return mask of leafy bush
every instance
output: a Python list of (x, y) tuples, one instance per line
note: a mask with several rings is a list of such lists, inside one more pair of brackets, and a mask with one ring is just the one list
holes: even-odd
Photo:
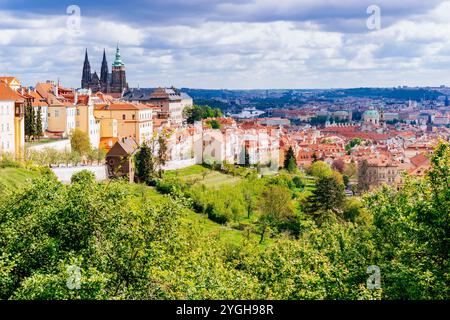
[(72, 175), (71, 179), (71, 183), (87, 184), (91, 183), (95, 181), (95, 175), (91, 171), (85, 170), (81, 170), (81, 171), (76, 173)]

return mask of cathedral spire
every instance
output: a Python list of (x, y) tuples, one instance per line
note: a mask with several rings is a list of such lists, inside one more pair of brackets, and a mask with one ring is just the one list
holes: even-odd
[(100, 82), (104, 85), (106, 85), (108, 81), (108, 72), (109, 74), (108, 67), (106, 57), (106, 53), (104, 48), (103, 54), (103, 58), (101, 68), (100, 78)]
[(86, 48), (82, 74), (81, 87), (86, 89), (91, 81), (91, 73), (90, 64), (89, 62), (87, 48)]

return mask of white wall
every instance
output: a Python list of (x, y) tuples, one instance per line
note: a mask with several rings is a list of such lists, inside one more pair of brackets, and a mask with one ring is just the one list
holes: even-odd
[(87, 170), (93, 173), (94, 173), (96, 180), (99, 181), (107, 180), (107, 170), (105, 165), (100, 165), (102, 166), (88, 166), (66, 167), (62, 167), (52, 168), (52, 170), (56, 175), (58, 179), (59, 180), (64, 183), (70, 183), (70, 182), (72, 175), (83, 170)]
[(0, 101), (0, 153), (6, 153), (13, 154), (15, 153), (14, 134), (14, 109), (15, 101)]
[(60, 140), (53, 142), (39, 144), (31, 146), (26, 149), (36, 151), (41, 151), (47, 149), (54, 149), (58, 151), (71, 150), (70, 140), (68, 139), (63, 139), (65, 140)]
[(174, 161), (168, 161), (165, 166), (162, 167), (163, 170), (174, 170), (183, 168), (195, 165), (196, 164), (196, 160), (195, 158), (191, 158), (191, 159), (182, 160)]

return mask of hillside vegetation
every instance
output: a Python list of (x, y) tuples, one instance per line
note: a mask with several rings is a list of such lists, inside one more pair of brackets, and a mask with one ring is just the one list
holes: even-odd
[[(449, 260), (450, 154), (448, 143), (440, 143), (431, 159), (432, 167), (423, 179), (408, 178), (400, 191), (385, 186), (361, 198), (345, 197), (341, 176), (320, 163), (309, 171), (314, 174), (314, 188), (305, 187), (312, 182), (299, 172), (281, 172), (278, 176), (260, 177), (247, 168), (222, 168), (220, 174), (227, 175), (232, 182), (211, 186), (186, 179), (189, 175), (202, 175), (203, 169), (198, 167), (175, 173), (170, 173), (156, 181), (156, 186), (132, 185), (119, 180), (99, 184), (88, 171), (83, 171), (73, 176), (71, 185), (62, 185), (49, 170), (43, 171), (30, 183), (25, 183), (22, 188), (2, 189), (0, 199), (0, 299), (449, 299)], [(371, 272), (378, 269), (381, 281)]]

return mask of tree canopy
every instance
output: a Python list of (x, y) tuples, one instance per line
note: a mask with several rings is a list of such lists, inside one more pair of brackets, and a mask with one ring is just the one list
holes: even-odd
[(193, 124), (195, 121), (199, 121), (203, 119), (211, 118), (222, 117), (222, 111), (218, 108), (212, 108), (209, 106), (205, 106), (193, 105), (195, 106), (185, 108), (184, 110), (184, 114), (187, 119), (187, 123)]

